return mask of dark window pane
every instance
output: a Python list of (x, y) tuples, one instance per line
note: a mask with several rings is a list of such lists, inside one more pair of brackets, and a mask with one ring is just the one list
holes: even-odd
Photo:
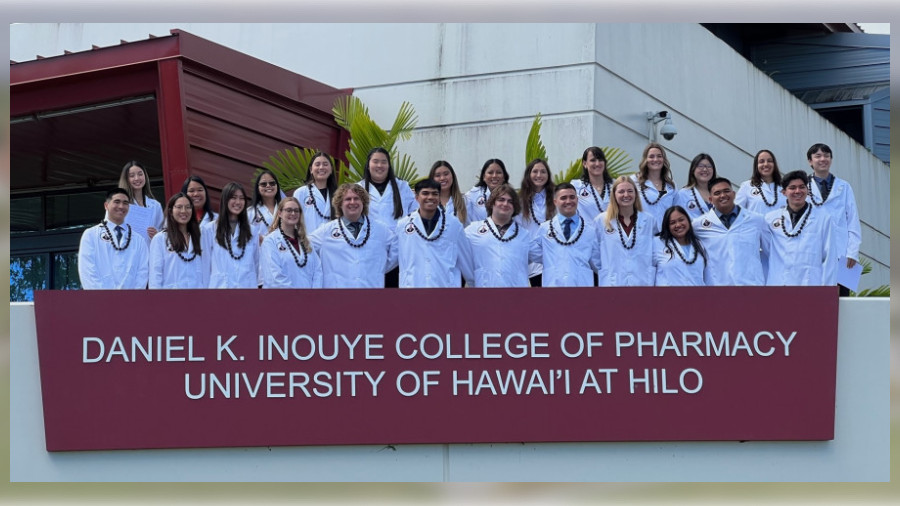
[(81, 286), (77, 268), (77, 252), (67, 252), (63, 253), (53, 253), (53, 289), (62, 289), (67, 290), (80, 289)]
[(104, 204), (106, 192), (98, 192), (52, 196), (47, 197), (47, 230), (64, 229), (93, 225), (101, 221), (104, 216)]
[(10, 301), (14, 302), (33, 301), (34, 295), (34, 290), (47, 289), (47, 255), (39, 254), (41, 255), (34, 255), (12, 256), (10, 260)]
[(37, 232), (41, 230), (41, 221), (42, 217), (41, 208), (41, 201), (40, 197), (30, 197), (26, 198), (15, 198), (10, 201), (10, 229), (11, 235), (20, 232)]

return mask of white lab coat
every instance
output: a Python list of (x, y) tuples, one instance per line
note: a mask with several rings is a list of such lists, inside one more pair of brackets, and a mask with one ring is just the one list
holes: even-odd
[[(566, 218), (560, 214), (541, 224), (538, 235), (534, 239), (536, 250), (536, 255), (533, 261), (539, 261), (543, 264), (542, 287), (553, 287), (593, 286), (593, 272), (598, 270), (600, 265), (600, 248), (597, 240), (595, 226), (580, 216), (580, 223), (574, 225), (569, 240), (564, 238), (562, 221)], [(557, 239), (550, 236), (551, 227)], [(556, 239), (564, 243), (560, 244)]]
[(108, 222), (109, 233), (99, 224), (84, 231), (80, 241), (78, 256), (78, 270), (82, 289), (146, 289), (148, 281), (149, 255), (147, 243), (143, 236), (131, 229), (131, 242), (128, 242), (129, 225), (125, 225), (120, 247), (127, 243), (128, 247), (121, 251), (115, 250), (112, 245), (115, 240), (114, 223)]
[[(395, 229), (398, 245), (398, 258), (400, 270), (399, 283), (400, 288), (449, 288), (460, 287), (461, 275), (468, 280), (474, 278), (471, 246), (465, 236), (464, 230), (458, 219), (446, 216), (444, 233), (434, 241), (427, 241), (418, 235), (414, 227), (424, 234), (425, 230), (420, 214), (416, 211), (398, 221)], [(438, 237), (441, 226), (439, 222), (428, 238)]]
[[(260, 251), (260, 259), (263, 288), (323, 288), (323, 275), (321, 261), (315, 250), (306, 253), (307, 261), (303, 267), (298, 266), (290, 250), (293, 246), (284, 239), (280, 231), (276, 229), (267, 235), (263, 241)], [(304, 256), (301, 243), (301, 250), (293, 253), (297, 255), (297, 259), (302, 265)]]
[(468, 191), (464, 195), (467, 207), (467, 218), (469, 223), (480, 222), (488, 217), (485, 205), (491, 194), (490, 190), (485, 186), (475, 186)]
[(538, 260), (531, 233), (526, 227), (514, 221), (507, 230), (503, 238), (512, 240), (504, 242), (497, 239), (494, 234), (500, 235), (491, 218), (480, 222), (471, 223), (465, 230), (465, 234), (471, 246), (474, 264), (474, 287), (529, 287), (529, 259)]
[(265, 237), (268, 233), (268, 229), (273, 222), (274, 218), (273, 213), (269, 211), (267, 207), (264, 204), (261, 203), (248, 209), (248, 218), (254, 233), (258, 237)]
[(655, 270), (653, 263), (654, 234), (653, 217), (647, 213), (641, 212), (637, 213), (636, 223), (628, 236), (622, 231), (626, 244), (631, 245), (634, 238), (634, 245), (632, 249), (627, 249), (623, 246), (619, 230), (619, 224), (616, 220), (610, 224), (612, 230), (607, 230), (604, 223), (606, 211), (595, 219), (594, 223), (601, 254), (601, 260), (598, 281), (599, 286), (654, 286)]
[(232, 231), (231, 240), (232, 253), (236, 256), (240, 256), (240, 260), (235, 260), (226, 248), (221, 247), (216, 240), (216, 232), (217, 222), (203, 224), (201, 228), (202, 248), (203, 254), (209, 265), (209, 288), (258, 288), (258, 272), (260, 242), (251, 225), (252, 235), (243, 249), (238, 246), (238, 226)]
[(298, 201), (302, 207), (302, 211), (307, 233), (311, 233), (324, 224), (328, 222), (332, 219), (332, 213), (330, 200), (333, 196), (329, 191), (328, 195), (328, 199), (324, 198), (321, 192), (313, 185), (311, 190), (309, 183), (298, 188), (293, 195)]
[[(604, 191), (597, 192), (590, 183), (586, 183), (580, 178), (576, 178), (569, 182), (575, 187), (579, 202), (578, 205), (578, 213), (587, 219), (588, 223), (592, 223), (594, 219), (608, 208), (610, 196), (611, 186)], [(601, 207), (598, 208), (597, 202)]]
[[(861, 241), (861, 231), (857, 205), (852, 188), (846, 180), (835, 177), (831, 192), (823, 205), (817, 207), (827, 212), (830, 217), (835, 228), (832, 234), (832, 239), (838, 257), (844, 256), (859, 261), (859, 249)], [(807, 200), (822, 203), (821, 194), (817, 184), (810, 175), (811, 183), (811, 193)], [(835, 261), (839, 260), (836, 256)]]
[[(193, 257), (192, 261), (185, 261), (172, 249), (167, 240), (167, 235), (166, 231), (160, 231), (151, 241), (149, 259), (149, 289), (194, 289), (207, 288), (209, 284), (209, 262), (205, 251), (194, 257), (193, 241), (188, 240), (188, 249), (180, 255), (189, 259)], [(201, 251), (202, 249), (202, 234), (201, 236)]]
[[(696, 260), (691, 264), (686, 263), (693, 259), (695, 250), (692, 245), (682, 246), (673, 239), (670, 244), (666, 244), (662, 239), (657, 237), (654, 242), (653, 262), (656, 268), (655, 286), (702, 286), (706, 285), (704, 277), (706, 264), (702, 255), (698, 251)], [(671, 248), (678, 248), (685, 260), (679, 257), (677, 252)]]
[(795, 227), (791, 222), (789, 211), (785, 208), (766, 213), (765, 220), (771, 243), (767, 282), (768, 286), (790, 286), (794, 285), (809, 286), (832, 286), (837, 284), (837, 273), (836, 250), (831, 240), (837, 232), (830, 215), (809, 203), (807, 210), (809, 216), (800, 234), (794, 237), (787, 236), (784, 232), (795, 233), (804, 221), (801, 216)]
[[(545, 194), (543, 191), (533, 196), (531, 205), (533, 214), (531, 219), (525, 219), (523, 214), (518, 214), (515, 218), (519, 224), (525, 227), (534, 238), (539, 234), (540, 225), (546, 220), (546, 211), (548, 205), (555, 210), (554, 204), (552, 200), (548, 202)], [(533, 277), (542, 274), (543, 270), (543, 265), (538, 262), (529, 262), (528, 276)], [(580, 202), (578, 208), (580, 214), (581, 206)], [(523, 206), (528, 205), (523, 202)]]
[(708, 258), (706, 279), (708, 285), (714, 286), (753, 285), (760, 286), (765, 285), (766, 279), (764, 263), (768, 256), (770, 236), (766, 229), (766, 223), (761, 215), (742, 209), (729, 229), (724, 226), (718, 216), (714, 208), (692, 222), (694, 232), (700, 240), (706, 250)]
[[(641, 192), (641, 187), (638, 181), (637, 173), (631, 176), (637, 188), (637, 198), (641, 200), (642, 212), (649, 214), (654, 218), (653, 222), (655, 227), (653, 232), (657, 233), (661, 228), (665, 211), (670, 207), (675, 204), (676, 189), (668, 183), (664, 183), (664, 190), (667, 192), (657, 201), (660, 193), (651, 182), (644, 185), (644, 189), (645, 199)], [(649, 202), (657, 202), (651, 205)]]
[[(751, 180), (748, 180), (741, 183), (734, 200), (735, 204), (743, 208), (759, 214), (765, 216), (768, 212), (782, 208), (787, 204), (785, 198), (781, 193), (781, 189), (774, 183), (768, 183), (762, 182), (759, 189), (752, 185)], [(772, 205), (770, 206), (763, 200), (763, 196)]]
[[(454, 202), (451, 197), (444, 208), (448, 216), (452, 216), (456, 217), (459, 222), (463, 225), (463, 227), (467, 226), (471, 222), (467, 217), (465, 222), (459, 219), (457, 215)], [(463, 203), (465, 204), (465, 199), (463, 199)]]
[[(327, 222), (314, 231), (310, 236), (311, 245), (318, 254), (323, 265), (323, 288), (384, 288), (384, 274), (397, 266), (397, 244), (394, 229), (381, 222), (364, 218), (364, 223), (357, 238), (353, 238), (352, 234), (344, 224), (343, 234), (337, 219)], [(364, 243), (367, 227), (371, 227), (368, 239), (362, 247), (351, 247), (347, 240), (356, 245)]]
[[(370, 199), (368, 216), (375, 221), (380, 221), (386, 224), (393, 224), (399, 221), (392, 216), (394, 211), (393, 194), (393, 190), (389, 181), (383, 194), (379, 193), (376, 187), (370, 184), (367, 189), (365, 180), (357, 183), (369, 192)], [(397, 178), (396, 182), (399, 190), (402, 214), (401, 219), (406, 215), (418, 209), (418, 203), (415, 198), (415, 195), (406, 181)]]
[[(681, 188), (676, 194), (673, 205), (678, 205), (684, 208), (688, 214), (688, 219), (692, 221), (711, 209), (711, 204), (705, 201), (699, 192), (693, 188)], [(663, 226), (660, 220), (660, 227)], [(661, 231), (661, 228), (656, 231)]]

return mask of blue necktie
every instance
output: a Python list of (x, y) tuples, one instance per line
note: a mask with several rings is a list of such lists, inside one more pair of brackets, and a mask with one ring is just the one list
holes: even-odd
[(564, 227), (563, 231), (565, 239), (567, 240), (570, 238), (571, 232), (571, 226), (573, 222), (574, 221), (570, 218), (566, 218), (563, 222)]
[(348, 224), (348, 227), (351, 232), (352, 233), (354, 238), (357, 238), (361, 227), (361, 224), (358, 222), (353, 222)]
[(117, 243), (121, 243), (121, 241), (123, 234), (123, 228), (119, 225), (118, 224), (115, 228), (116, 235), (117, 239)]

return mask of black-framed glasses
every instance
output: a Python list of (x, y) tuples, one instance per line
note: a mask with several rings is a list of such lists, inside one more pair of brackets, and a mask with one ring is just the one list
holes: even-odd
[(277, 182), (273, 181), (260, 181), (257, 186), (264, 187), (275, 187), (277, 186)]

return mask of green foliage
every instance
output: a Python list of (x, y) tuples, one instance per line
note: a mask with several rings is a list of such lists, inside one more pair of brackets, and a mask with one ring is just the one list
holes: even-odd
[[(614, 147), (600, 147), (607, 159), (606, 170), (613, 179), (634, 171), (630, 168), (633, 161), (625, 151), (620, 148)], [(579, 157), (571, 163), (566, 171), (557, 173), (554, 179), (555, 183), (567, 182), (581, 177), (582, 173), (582, 161)]]
[[(363, 178), (363, 172), (368, 154), (375, 147), (383, 147), (388, 150), (396, 176), (407, 181), (412, 185), (420, 179), (413, 161), (407, 154), (399, 154), (396, 144), (400, 140), (409, 140), (417, 121), (415, 110), (407, 101), (403, 103), (389, 131), (385, 131), (371, 119), (368, 109), (361, 100), (353, 96), (339, 98), (334, 105), (333, 112), (336, 123), (350, 134), (349, 148), (345, 155), (349, 165), (342, 160), (331, 159), (339, 184), (347, 182), (357, 182)], [(290, 190), (301, 186), (306, 178), (307, 169), (313, 156), (319, 149), (292, 147), (275, 153), (261, 166), (272, 171), (278, 179), (282, 189)], [(262, 169), (257, 169), (252, 176), (254, 180)]]
[(530, 163), (534, 160), (539, 158), (544, 160), (548, 160), (546, 150), (540, 136), (541, 120), (541, 115), (539, 112), (535, 117), (527, 137), (525, 151), (525, 160), (526, 164)]
[[(890, 285), (882, 285), (877, 287), (869, 289), (865, 289), (858, 292), (851, 291), (849, 296), (858, 297), (890, 297)], [(861, 275), (863, 275), (871, 273), (872, 269), (871, 261), (862, 257), (859, 262), (862, 266), (862, 271)]]
[(409, 102), (402, 103), (390, 129), (386, 131), (376, 124), (372, 119), (366, 106), (357, 96), (348, 96), (337, 99), (333, 108), (334, 118), (338, 125), (350, 133), (349, 148), (345, 155), (349, 165), (339, 182), (362, 180), (365, 165), (369, 152), (376, 147), (384, 147), (389, 153), (396, 176), (412, 184), (421, 179), (411, 158), (407, 154), (400, 155), (397, 146), (397, 141), (410, 139), (417, 120), (416, 112)]

